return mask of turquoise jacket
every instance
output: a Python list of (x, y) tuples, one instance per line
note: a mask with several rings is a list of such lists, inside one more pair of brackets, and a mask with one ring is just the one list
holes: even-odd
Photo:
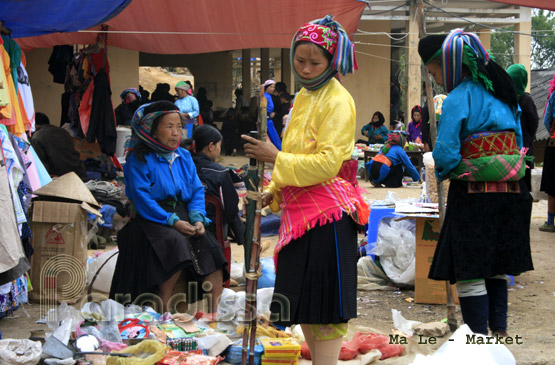
[(438, 134), (433, 153), (436, 169), (436, 175), (443, 180), (461, 161), (461, 141), (473, 133), (488, 131), (514, 131), (519, 148), (523, 147), (522, 134), (520, 122), (520, 108), (513, 110), (510, 106), (493, 96), (482, 84), (466, 79), (453, 90), (444, 101), (442, 110), (441, 121), (438, 125)]

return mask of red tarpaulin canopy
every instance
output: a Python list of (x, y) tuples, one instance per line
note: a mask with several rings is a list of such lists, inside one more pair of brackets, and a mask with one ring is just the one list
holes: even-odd
[(508, 4), (527, 7), (534, 8), (544, 9), (548, 10), (555, 11), (555, 0), (489, 0), (491, 1)]
[[(133, 0), (130, 5), (118, 15), (107, 22), (108, 28), (108, 45), (155, 54), (190, 54), (254, 48), (289, 48), (294, 32), (305, 22), (331, 14), (345, 29), (351, 35), (355, 32), (366, 3), (356, 0), (282, 0), (278, 1), (260, 0), (175, 0), (154, 1), (150, 0)], [(55, 45), (70, 44), (90, 44), (96, 42), (99, 25), (84, 32), (62, 33), (16, 39), (24, 50), (35, 48), (48, 48)]]

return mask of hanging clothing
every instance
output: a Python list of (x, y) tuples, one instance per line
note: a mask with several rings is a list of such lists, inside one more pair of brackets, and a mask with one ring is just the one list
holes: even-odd
[(22, 111), (26, 118), (24, 123), (28, 131), (35, 132), (35, 114), (34, 103), (30, 84), (27, 72), (23, 63), (23, 61), (18, 69), (20, 73), (20, 77), (18, 85), (19, 93), (20, 107)]
[(90, 122), (86, 137), (87, 141), (91, 143), (98, 141), (102, 152), (111, 157), (115, 152), (117, 135), (115, 117), (111, 99), (111, 92), (107, 73), (101, 68), (94, 78), (94, 87), (92, 104), (90, 116)]
[(73, 58), (73, 46), (67, 45), (55, 45), (53, 50), (48, 62), (49, 65), (48, 70), (53, 76), (53, 82), (55, 83), (64, 84), (66, 75), (66, 71), (67, 67), (71, 62)]
[(3, 151), (4, 142), (0, 141), (2, 148), (2, 153), (0, 153), (0, 226), (2, 228), (0, 231), (0, 252), (3, 252), (0, 256), (0, 284), (4, 284), (20, 276), (30, 268), (29, 262), (25, 256), (21, 243), (15, 213), (14, 204), (11, 195), (11, 189), (9, 176), (6, 162)]
[(18, 196), (17, 189), (23, 178), (24, 171), (22, 166), (20, 164), (12, 144), (5, 126), (0, 126), (0, 139), (2, 142), (2, 152), (4, 156), (4, 160), (10, 180), (10, 189), (18, 226), (27, 221), (24, 211)]

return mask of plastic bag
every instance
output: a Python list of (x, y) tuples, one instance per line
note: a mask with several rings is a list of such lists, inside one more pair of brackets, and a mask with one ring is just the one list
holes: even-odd
[(276, 276), (273, 257), (268, 257), (260, 260), (261, 270), (262, 276), (258, 280), (258, 288), (262, 289), (263, 288), (273, 288), (275, 285)]
[[(104, 293), (109, 293), (118, 256), (118, 248), (114, 249), (103, 253), (92, 261), (87, 266), (87, 285), (90, 285), (94, 276), (98, 273), (92, 287), (94, 289)], [(102, 265), (107, 261), (107, 262), (103, 267)]]
[(395, 309), (392, 309), (392, 317), (394, 325), (395, 328), (401, 331), (409, 336), (412, 336), (414, 332), (413, 328), (418, 325), (422, 323), (423, 322), (409, 320), (405, 319), (402, 315), (401, 312)]
[(124, 357), (108, 356), (106, 363), (108, 365), (151, 365), (161, 360), (169, 349), (169, 347), (156, 340), (144, 340), (136, 345), (130, 346), (120, 351), (114, 351), (120, 353), (145, 354), (150, 353), (150, 355), (143, 358), (139, 356)]
[(25, 365), (33, 365), (38, 363), (41, 357), (42, 349), (41, 343), (37, 341), (33, 341), (26, 339), (5, 339), (0, 341), (0, 359), (2, 364)]
[(234, 319), (236, 315), (235, 310), (236, 297), (236, 293), (232, 290), (227, 288), (224, 288), (221, 295), (219, 304), (217, 310), (217, 319), (220, 323), (220, 321), (230, 321)]
[(380, 262), (386, 274), (396, 285), (403, 286), (414, 286), (415, 272), (415, 249), (416, 245), (415, 226), (415, 219), (396, 220), (389, 218), (384, 218), (380, 223), (378, 229), (378, 239), (374, 248), (369, 252), (380, 257)]
[(500, 365), (515, 365), (516, 361), (513, 355), (506, 345), (500, 344), (493, 344), (481, 345), (467, 342), (467, 336), (486, 337), (481, 334), (474, 334), (466, 324), (458, 328), (455, 332), (434, 354), (425, 356), (421, 354), (417, 354), (411, 365), (442, 365), (446, 364), (455, 365), (477, 364)]

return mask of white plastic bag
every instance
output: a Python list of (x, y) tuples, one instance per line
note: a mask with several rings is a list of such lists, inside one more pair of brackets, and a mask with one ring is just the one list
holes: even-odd
[(401, 331), (409, 336), (412, 336), (414, 332), (413, 328), (417, 325), (421, 324), (422, 322), (410, 320), (405, 319), (402, 315), (401, 312), (395, 309), (392, 309), (392, 317), (394, 325), (395, 328)]
[(493, 344), (482, 345), (470, 342), (470, 344), (467, 336), (472, 336), (470, 338), (487, 337), (481, 334), (474, 334), (466, 324), (458, 328), (455, 332), (434, 354), (425, 356), (421, 354), (417, 354), (411, 365), (442, 365), (446, 364), (453, 365), (465, 365), (469, 364), (478, 365), (512, 365), (516, 364), (516, 360), (507, 346), (503, 344)]
[(4, 339), (0, 341), (0, 364), (27, 365), (34, 365), (38, 363), (41, 357), (42, 349), (41, 343), (37, 341), (33, 341), (26, 339)]
[(370, 253), (379, 256), (381, 264), (386, 274), (396, 285), (403, 286), (414, 286), (415, 272), (415, 248), (416, 244), (415, 227), (415, 219), (396, 220), (389, 218), (383, 218), (378, 227), (378, 238), (375, 247), (370, 250)]
[[(98, 274), (93, 284), (92, 288), (104, 293), (109, 293), (114, 272), (118, 256), (118, 248), (105, 252), (96, 258), (87, 265), (87, 285), (90, 285), (94, 275)], [(103, 267), (101, 266), (108, 260), (109, 260)]]

